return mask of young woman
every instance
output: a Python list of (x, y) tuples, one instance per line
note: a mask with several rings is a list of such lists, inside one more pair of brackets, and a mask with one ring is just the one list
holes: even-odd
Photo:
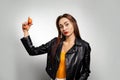
[(58, 16), (58, 17), (56, 21), (56, 26), (58, 30), (58, 37), (53, 38), (53, 39), (45, 44), (42, 44), (42, 45), (38, 47), (34, 47), (32, 43), (31, 39), (28, 32), (31, 25), (25, 22), (24, 24), (23, 22), (22, 28), (24, 35), (24, 36), (21, 40), (28, 53), (32, 56), (47, 53), (47, 61), (46, 70), (48, 74), (52, 79), (53, 80), (87, 80), (88, 77), (90, 72), (90, 53), (91, 49), (89, 43), (81, 39), (79, 32), (77, 23), (74, 17), (69, 14), (65, 14)]

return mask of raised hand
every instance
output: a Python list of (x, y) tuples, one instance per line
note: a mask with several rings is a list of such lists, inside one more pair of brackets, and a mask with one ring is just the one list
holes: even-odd
[(29, 16), (27, 22), (25, 22), (22, 24), (22, 28), (24, 35), (24, 37), (28, 36), (28, 32), (32, 24), (32, 20)]

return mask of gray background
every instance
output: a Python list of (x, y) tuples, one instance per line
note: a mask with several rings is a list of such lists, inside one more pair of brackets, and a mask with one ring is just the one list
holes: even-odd
[(120, 36), (119, 38), (120, 30), (119, 32), (120, 26), (120, 1), (118, 0), (0, 0), (0, 80), (49, 80), (49, 77), (45, 71), (46, 59), (46, 54), (32, 57), (34, 56), (29, 56), (28, 54), (21, 43), (20, 40), (23, 36), (21, 25), (24, 21), (26, 21), (28, 16), (29, 16), (34, 19), (33, 20), (33, 25), (29, 31), (34, 45), (37, 46), (42, 45), (40, 44), (45, 43), (50, 40), (54, 37), (57, 36), (57, 30), (55, 24), (56, 17), (64, 13), (69, 13), (73, 15), (76, 19), (78, 23), (80, 31), (82, 38), (89, 42), (91, 46), (92, 50), (91, 55), (91, 72), (90, 76), (88, 80), (120, 80), (119, 73), (120, 75), (120, 61), (119, 63), (120, 51)]

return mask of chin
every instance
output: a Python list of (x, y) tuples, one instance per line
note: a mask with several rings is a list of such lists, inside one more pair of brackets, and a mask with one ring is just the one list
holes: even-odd
[(67, 34), (63, 36), (68, 37), (71, 36), (69, 35), (71, 34)]

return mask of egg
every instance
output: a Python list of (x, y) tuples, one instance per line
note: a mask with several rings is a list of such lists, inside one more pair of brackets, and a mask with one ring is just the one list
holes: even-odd
[(28, 18), (28, 25), (31, 24), (32, 24), (32, 20), (29, 16)]

